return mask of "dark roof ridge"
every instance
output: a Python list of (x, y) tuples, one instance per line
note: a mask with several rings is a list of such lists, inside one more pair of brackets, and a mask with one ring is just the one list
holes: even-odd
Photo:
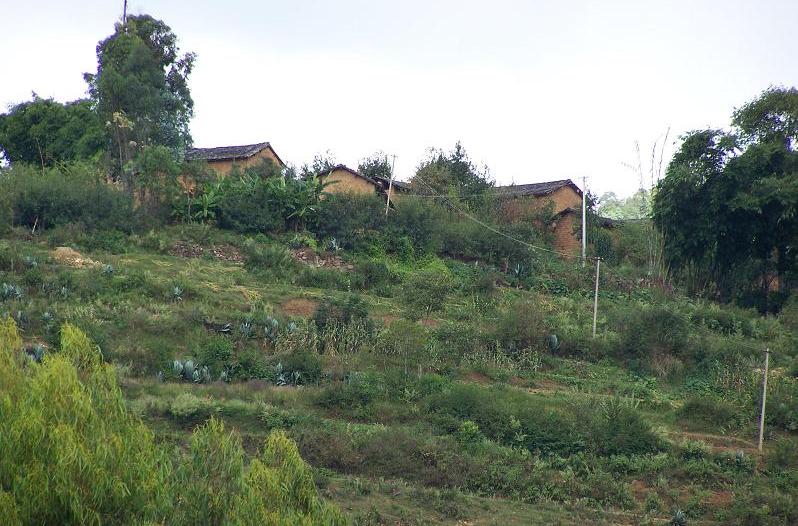
[(567, 186), (572, 188), (578, 195), (582, 196), (582, 190), (570, 179), (564, 179), (560, 180), (550, 181), (536, 183), (518, 184), (499, 186), (495, 187), (496, 193), (501, 196), (507, 196), (514, 197), (531, 195), (539, 197), (548, 195), (559, 189)]
[(215, 161), (245, 159), (251, 157), (264, 149), (269, 148), (282, 166), (286, 166), (269, 142), (263, 142), (254, 144), (199, 148), (190, 148), (186, 151), (185, 160), (198, 160)]
[(344, 164), (340, 163), (320, 172), (317, 175), (317, 177), (322, 177), (326, 176), (330, 174), (336, 170), (343, 170), (348, 172), (367, 181), (376, 186), (380, 185), (375, 180), (358, 172), (358, 171), (348, 167)]

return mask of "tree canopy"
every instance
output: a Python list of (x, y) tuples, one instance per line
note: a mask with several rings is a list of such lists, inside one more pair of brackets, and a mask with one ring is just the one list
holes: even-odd
[(427, 158), (419, 166), (410, 183), (415, 192), (424, 195), (448, 195), (476, 207), (483, 202), (483, 198), (487, 191), (495, 185), (486, 166), (479, 167), (472, 162), (461, 143), (457, 142), (452, 150), (448, 152), (436, 149), (431, 149)]
[(45, 167), (49, 167), (56, 163), (87, 159), (95, 156), (102, 151), (104, 144), (104, 133), (91, 101), (83, 99), (65, 103), (39, 97), (34, 92), (32, 100), (20, 103), (11, 107), (7, 113), (0, 115), (0, 156), (13, 163), (31, 163)]
[(665, 177), (658, 185), (654, 203), (654, 221), (664, 234), (666, 257), (672, 269), (687, 279), (694, 290), (712, 291), (724, 299), (733, 299), (765, 309), (778, 307), (778, 298), (788, 294), (798, 268), (798, 158), (795, 146), (798, 118), (798, 94), (795, 89), (770, 88), (755, 100), (735, 111), (730, 132), (715, 129), (699, 130), (687, 134), (669, 166)]
[(140, 147), (154, 145), (167, 146), (176, 156), (191, 143), (189, 121), (193, 114), (193, 104), (188, 85), (188, 78), (194, 65), (195, 53), (179, 54), (176, 36), (167, 24), (148, 15), (128, 16), (126, 23), (117, 23), (113, 34), (98, 43), (97, 49), (98, 67), (96, 73), (83, 75), (89, 85), (89, 92), (97, 107), (98, 114), (106, 129), (109, 148), (116, 170), (123, 173), (125, 164), (133, 158)]

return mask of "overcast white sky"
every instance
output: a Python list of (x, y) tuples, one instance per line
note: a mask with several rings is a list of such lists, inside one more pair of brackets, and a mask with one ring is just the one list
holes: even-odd
[[(638, 178), (624, 163), (635, 162), (635, 140), (645, 151), (671, 127), (670, 151), (677, 136), (695, 128), (727, 126), (732, 110), (771, 85), (798, 85), (795, 45), (798, 0), (739, 0), (471, 1), (457, 0), (385, 2), (380, 0), (292, 1), (130, 0), (129, 12), (150, 14), (167, 22), (180, 38), (181, 48), (199, 54), (190, 83), (195, 104), (192, 132), (196, 146), (215, 146), (270, 141), (286, 162), (300, 164), (329, 149), (339, 161), (352, 166), (376, 150), (397, 155), (396, 174), (408, 179), (429, 146), (450, 148), (459, 139), (475, 161), (487, 164), (498, 183), (521, 183), (588, 176), (591, 189), (628, 195), (638, 187)], [(121, 14), (122, 0), (38, 1), (0, 0), (0, 49), (4, 50), (0, 79), (0, 106), (28, 99), (32, 91), (64, 101), (84, 96), (83, 72), (96, 70), (95, 44), (113, 31), (113, 23)]]

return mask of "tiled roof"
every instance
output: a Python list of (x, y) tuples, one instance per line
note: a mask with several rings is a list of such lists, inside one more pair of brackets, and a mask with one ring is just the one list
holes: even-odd
[(510, 197), (531, 196), (540, 197), (548, 195), (561, 188), (568, 186), (572, 187), (577, 194), (581, 196), (583, 191), (569, 179), (562, 180), (527, 184), (500, 186), (495, 187), (495, 191), (497, 195), (505, 197)]
[[(265, 142), (255, 144), (235, 146), (226, 146), (207, 148), (192, 148), (188, 149), (185, 156), (186, 160), (198, 160), (215, 161), (244, 159), (248, 158), (271, 146), (269, 142)], [(283, 164), (279, 158), (275, 152), (275, 157)]]

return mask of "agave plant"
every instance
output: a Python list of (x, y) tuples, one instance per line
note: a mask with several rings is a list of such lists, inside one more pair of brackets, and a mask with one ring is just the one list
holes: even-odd
[(160, 383), (164, 382), (164, 372), (159, 370), (156, 374), (156, 380)]
[(279, 322), (275, 318), (269, 317), (266, 321), (264, 328), (264, 332), (266, 339), (272, 343), (275, 343), (278, 335), (279, 329)]
[(332, 238), (331, 238), (328, 244), (328, 250), (332, 252), (337, 252), (341, 250), (342, 248), (335, 237), (334, 237)]
[(191, 360), (186, 360), (183, 365), (183, 377), (187, 380), (193, 380), (195, 371), (195, 363)]
[(669, 526), (687, 526), (688, 523), (686, 513), (680, 509), (675, 509), (669, 522)]
[(23, 296), (23, 292), (21, 288), (17, 285), (13, 284), (3, 283), (0, 287), (0, 297), (3, 300), (20, 300)]
[(219, 380), (223, 382), (228, 382), (229, 380), (229, 376), (227, 371), (225, 370), (224, 370), (220, 373), (220, 377)]
[(248, 339), (252, 337), (253, 329), (252, 323), (250, 320), (246, 320), (240, 324), (238, 329), (239, 335), (242, 339)]
[(177, 302), (182, 301), (183, 299), (183, 289), (178, 285), (176, 285), (172, 287), (171, 292), (172, 299)]
[(24, 264), (29, 268), (34, 268), (38, 266), (38, 262), (35, 257), (29, 255), (24, 257)]
[(41, 316), (41, 320), (43, 324), (47, 325), (51, 324), (54, 320), (54, 315), (49, 311), (45, 311)]
[(63, 298), (61, 299), (66, 299), (69, 295), (69, 290), (66, 286), (62, 286), (59, 291), (59, 295)]
[(26, 356), (32, 360), (37, 363), (41, 363), (43, 359), (45, 353), (45, 349), (43, 345), (37, 343), (25, 349)]
[(550, 334), (547, 342), (548, 348), (551, 353), (557, 353), (560, 349), (560, 342), (556, 334)]
[(173, 363), (172, 367), (173, 371), (176, 376), (182, 376), (184, 368), (184, 363), (178, 360), (174, 360)]
[(103, 275), (110, 277), (114, 274), (114, 267), (110, 264), (104, 264), (102, 267), (102, 271)]

